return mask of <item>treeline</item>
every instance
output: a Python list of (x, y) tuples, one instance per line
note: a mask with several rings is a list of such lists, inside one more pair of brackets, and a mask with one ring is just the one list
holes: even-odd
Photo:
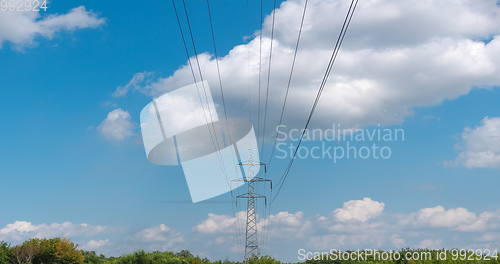
[[(0, 242), (0, 264), (243, 264), (242, 262), (222, 261), (213, 261), (195, 256), (185, 249), (177, 253), (171, 252), (146, 252), (142, 250), (129, 254), (118, 257), (107, 257), (103, 255), (99, 255), (92, 251), (79, 250), (76, 244), (67, 239), (62, 238), (44, 239), (38, 239), (34, 238), (16, 246), (11, 246), (5, 242)], [(462, 256), (463, 254), (455, 252), (440, 250), (416, 250), (404, 249), (396, 253), (403, 258), (387, 260), (377, 259), (377, 254), (364, 259), (346, 258), (342, 259), (341, 255), (330, 255), (312, 256), (302, 264), (355, 264), (359, 263), (376, 264), (424, 264), (457, 263), (500, 264), (500, 256), (491, 256), (489, 257), (477, 255), (473, 253)], [(270, 257), (261, 257), (250, 260), (247, 264), (281, 264), (281, 262)], [(379, 258), (388, 254), (384, 251), (377, 251), (380, 253)], [(404, 256), (414, 256), (412, 259)], [(352, 252), (342, 252), (345, 253), (350, 253), (352, 258)], [(415, 256), (420, 256), (420, 258), (415, 258)]]
[[(20, 245), (12, 246), (5, 242), (0, 242), (0, 264), (213, 264), (236, 264), (236, 262), (212, 262), (205, 258), (201, 258), (193, 255), (187, 250), (183, 250), (177, 253), (169, 252), (153, 252), (137, 251), (131, 254), (125, 255), (118, 257), (107, 257), (103, 255), (99, 255), (92, 251), (79, 250), (76, 244), (67, 239), (62, 238), (44, 239), (35, 238), (26, 241)], [(279, 262), (265, 262), (270, 264)]]
[(53, 239), (31, 239), (19, 245), (11, 247), (10, 245), (5, 242), (0, 242), (0, 264), (33, 264), (31, 263), (47, 264), (51, 263), (58, 264), (79, 264), (84, 263), (85, 259), (83, 251), (77, 249), (77, 245), (69, 240), (67, 239), (55, 238)]

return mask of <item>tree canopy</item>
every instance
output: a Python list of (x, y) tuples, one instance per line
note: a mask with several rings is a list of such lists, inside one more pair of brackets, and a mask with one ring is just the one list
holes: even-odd
[[(65, 238), (61, 238), (43, 239), (33, 238), (21, 244), (13, 246), (5, 242), (0, 242), (0, 264), (242, 264), (242, 262), (222, 261), (213, 261), (193, 255), (189, 250), (182, 250), (176, 253), (167, 251), (163, 252), (158, 251), (148, 252), (141, 250), (118, 257), (107, 257), (101, 254), (99, 255), (93, 251), (87, 251), (78, 249), (78, 245)], [(494, 256), (487, 260), (454, 260), (449, 251), (439, 250), (419, 250), (403, 249), (397, 252), (404, 256), (406, 252), (415, 253), (426, 253), (433, 258), (426, 260), (418, 260), (402, 259), (391, 261), (384, 261), (376, 260), (372, 258), (363, 260), (334, 260), (327, 258), (312, 259), (301, 263), (304, 264), (355, 264), (359, 263), (378, 264), (409, 264), (464, 263), (493, 264), (500, 264), (500, 256)], [(262, 257), (250, 259), (246, 264), (279, 264), (283, 263), (267, 255)], [(446, 255), (446, 260), (437, 260), (437, 254)], [(472, 255), (469, 257), (477, 257), (477, 255)]]

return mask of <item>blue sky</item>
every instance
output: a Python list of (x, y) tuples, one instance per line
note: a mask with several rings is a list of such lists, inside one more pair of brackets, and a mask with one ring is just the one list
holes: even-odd
[[(140, 136), (139, 111), (155, 96), (189, 82), (183, 74), (187, 72), (186, 61), (170, 1), (123, 2), (119, 5), (110, 1), (50, 1), (47, 12), (41, 11), (38, 17), (25, 13), (7, 13), (0, 21), (0, 83), (2, 89), (0, 116), (4, 125), (0, 133), (1, 187), (0, 239), (16, 243), (31, 236), (69, 236), (83, 247), (109, 254), (120, 254), (137, 248), (171, 250), (188, 249), (197, 254), (214, 258), (239, 258), (242, 254), (232, 241), (239, 238), (233, 227), (238, 225), (227, 194), (204, 203), (192, 204), (181, 168), (177, 166), (157, 166), (147, 162)], [(379, 124), (385, 128), (403, 128), (406, 135), (406, 141), (388, 143), (392, 150), (392, 158), (385, 160), (351, 160), (305, 159), (296, 161), (281, 194), (272, 207), (270, 245), (262, 252), (295, 261), (297, 248), (320, 250), (332, 248), (399, 248), (405, 246), (496, 248), (500, 246), (499, 176), (500, 160), (499, 90), (500, 12), (494, 0), (475, 5), (470, 1), (451, 4), (442, 15), (436, 15), (424, 4), (413, 10), (408, 3), (365, 1), (356, 15), (337, 64), (315, 120), (316, 128), (341, 123), (348, 127), (372, 128)], [(244, 115), (255, 98), (255, 72), (248, 73), (248, 63), (253, 63), (260, 25), (258, 5), (250, 1), (214, 1), (213, 8), (217, 46), (225, 71), (222, 76), (226, 84), (231, 115)], [(287, 120), (289, 127), (301, 127), (323, 68), (342, 15), (346, 10), (346, 1), (312, 1), (295, 79)], [(290, 59), (289, 48), (296, 35), (298, 17), (303, 1), (285, 1), (277, 14), (276, 52), (270, 120), (275, 120)], [(204, 1), (187, 1), (197, 47), (200, 52), (213, 54)], [(136, 73), (154, 72), (152, 82), (136, 84), (126, 96), (112, 96), (115, 90), (126, 85)], [(101, 130), (109, 113), (120, 108), (117, 134), (107, 135)], [(288, 161), (276, 160), (268, 176), (277, 181)], [(265, 6), (264, 49), (268, 48), (271, 3)], [(207, 56), (201, 60), (205, 71), (213, 70), (214, 59)], [(30, 31), (14, 21), (28, 21), (36, 28)], [(42, 23), (57, 16), (67, 19), (48, 25)], [(429, 15), (425, 22), (415, 23), (420, 13)], [(436, 1), (430, 1), (436, 11), (444, 8)], [(453, 16), (467, 21), (455, 26)], [(438, 25), (426, 33), (427, 22)], [(322, 142), (305, 142), (307, 148)], [(384, 11), (374, 16), (372, 7)], [(209, 83), (217, 80), (208, 72)], [(248, 82), (235, 79), (248, 76)], [(379, 235), (388, 239), (369, 239)], [(217, 90), (211, 90), (219, 101)], [(242, 54), (235, 51), (238, 44)]]

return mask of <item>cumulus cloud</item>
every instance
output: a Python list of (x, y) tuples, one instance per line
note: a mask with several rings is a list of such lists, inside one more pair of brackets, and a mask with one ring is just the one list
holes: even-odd
[(101, 123), (98, 127), (98, 131), (106, 138), (113, 141), (120, 141), (125, 139), (133, 135), (134, 124), (131, 120), (131, 116), (128, 112), (121, 109), (122, 108), (118, 108), (108, 113), (106, 118)]
[(28, 221), (15, 221), (0, 228), (0, 241), (5, 241), (15, 245), (31, 238), (49, 238), (62, 237), (71, 239), (80, 245), (79, 248), (112, 255), (119, 255), (131, 252), (138, 249), (153, 250), (179, 250), (178, 246), (185, 241), (183, 235), (164, 224), (159, 225), (146, 228), (136, 232), (132, 232), (127, 228), (122, 228), (99, 225), (92, 225), (84, 223), (80, 224), (70, 223), (72, 222), (34, 224)]
[(95, 226), (83, 223), (81, 224), (75, 224), (70, 222), (43, 224), (36, 225), (27, 221), (16, 221), (13, 223), (8, 224), (0, 229), (0, 241), (2, 240), (18, 242), (30, 238), (40, 238), (63, 237), (95, 236), (103, 233), (109, 230), (108, 227), (102, 226)]
[[(495, 0), (444, 1), (440, 0), (419, 1), (369, 0), (360, 3), (329, 82), (326, 87), (315, 118), (316, 126), (329, 125), (333, 122), (341, 123), (347, 126), (358, 126), (378, 124), (388, 125), (400, 123), (417, 107), (436, 105), (447, 99), (453, 99), (468, 93), (474, 88), (481, 88), (500, 84), (500, 12)], [(306, 112), (310, 107), (327, 64), (333, 42), (341, 24), (341, 20), (348, 7), (348, 2), (327, 0), (310, 2), (308, 8), (290, 95), (286, 121), (291, 126), (303, 123)], [(255, 38), (244, 44), (235, 46), (229, 53), (219, 59), (222, 72), (225, 94), (231, 115), (237, 115), (255, 107), (250, 101), (255, 101), (259, 63), (259, 38)], [(269, 98), (269, 119), (271, 123), (277, 120), (285, 89), (304, 0), (290, 0), (282, 3), (276, 11), (276, 24), (270, 87), (273, 96)], [(190, 70), (186, 63), (170, 76), (151, 82), (143, 92), (153, 96), (192, 82)], [(213, 89), (219, 88), (215, 60), (210, 54), (204, 53), (199, 58), (203, 73)], [(267, 54), (270, 44), (269, 32), (272, 26), (269, 15), (263, 24), (263, 54)], [(262, 64), (267, 68), (267, 55)]]
[[(270, 230), (274, 236), (283, 236), (290, 237), (291, 234), (295, 237), (300, 237), (306, 233), (311, 228), (310, 221), (305, 219), (304, 213), (300, 211), (293, 213), (284, 211), (269, 215), (265, 219), (260, 219), (257, 225), (259, 229), (263, 229)], [(241, 233), (242, 225), (246, 220), (246, 212), (240, 210), (235, 216), (221, 215), (209, 213), (207, 219), (206, 219), (192, 229), (204, 234), (228, 235)], [(231, 238), (225, 237), (219, 237), (220, 242), (227, 241)], [(270, 228), (272, 225), (272, 231)]]
[(196, 231), (200, 233), (209, 234), (221, 233), (226, 234), (233, 234), (239, 231), (237, 227), (239, 225), (237, 224), (246, 219), (246, 212), (240, 211), (234, 216), (223, 215), (213, 214), (212, 213), (208, 214), (208, 218), (201, 223), (192, 228)]
[[(476, 241), (470, 239), (470, 233), (480, 239), (478, 246), (488, 247), (489, 243), (499, 236), (500, 211), (486, 211), (478, 213), (474, 213), (464, 208), (458, 208), (446, 209), (442, 206), (421, 209), (415, 212), (403, 214), (390, 214), (384, 213), (385, 204), (379, 201), (375, 201), (370, 198), (364, 198), (360, 200), (353, 200), (345, 202), (342, 208), (334, 209), (330, 215), (313, 215), (307, 216), (302, 212), (278, 212), (263, 218), (259, 218), (258, 228), (263, 237), (270, 236), (274, 242), (269, 246), (273, 249), (281, 247), (307, 247), (315, 250), (373, 248), (390, 248), (395, 249), (408, 247), (417, 248), (467, 247), (470, 243)], [(217, 245), (224, 247), (233, 246), (238, 239), (236, 226), (244, 224), (245, 216), (243, 212), (239, 212), (240, 223), (236, 216), (209, 214), (207, 219), (192, 229), (207, 236), (212, 236)]]
[[(0, 48), (4, 42), (12, 42), (17, 48), (22, 48), (33, 44), (36, 37), (52, 38), (57, 32), (64, 31), (73, 31), (86, 28), (97, 28), (106, 22), (95, 13), (87, 10), (83, 5), (70, 10), (67, 14), (55, 14), (46, 16), (42, 16), (39, 11), (20, 11), (16, 10), (12, 11), (0, 11)], [(13, 6), (24, 6), (23, 0), (6, 0), (8, 5)]]
[(109, 245), (110, 244), (110, 240), (109, 239), (106, 239), (102, 240), (91, 240), (82, 245), (80, 248), (86, 250), (93, 251), (100, 250), (104, 247)]
[[(315, 248), (322, 248), (327, 245), (334, 246), (343, 246), (354, 245), (361, 242), (376, 242), (377, 245), (381, 245), (386, 236), (376, 235), (385, 232), (385, 230), (377, 231), (382, 227), (382, 223), (371, 222), (371, 220), (382, 213), (384, 204), (373, 200), (369, 198), (365, 198), (361, 200), (354, 200), (344, 203), (344, 207), (333, 211), (332, 215), (328, 216), (324, 216), (306, 217), (304, 213), (300, 211), (294, 212), (283, 211), (272, 214), (264, 218), (260, 218), (257, 225), (259, 230), (275, 240), (280, 240), (290, 241), (290, 239), (299, 240)], [(207, 235), (213, 235), (218, 243), (226, 245), (234, 242), (237, 238), (238, 232), (242, 232), (246, 216), (244, 212), (239, 212), (234, 216), (213, 214), (209, 214), (208, 218), (193, 228), (197, 232)], [(393, 243), (401, 243), (405, 241), (401, 238), (393, 235), (392, 239)], [(368, 211), (368, 213), (361, 213), (362, 209)], [(336, 214), (342, 215), (338, 219)]]
[(137, 233), (136, 238), (141, 241), (146, 242), (151, 242), (172, 241), (181, 241), (182, 239), (183, 238), (179, 237), (179, 234), (177, 233), (169, 227), (164, 224), (160, 224), (160, 225), (147, 228)]
[(275, 237), (288, 238), (302, 238), (311, 231), (312, 227), (312, 222), (306, 218), (303, 212), (299, 211), (294, 213), (288, 212), (279, 212), (273, 215), (273, 214), (270, 215), (265, 219), (261, 221), (259, 227), (265, 230), (269, 230), (271, 236)]
[(464, 208), (456, 208), (446, 209), (442, 206), (437, 206), (435, 207), (422, 209), (415, 213), (408, 215), (406, 219), (403, 219), (403, 223), (413, 225), (430, 227), (447, 228), (465, 232), (472, 231), (482, 231), (499, 227), (500, 214), (493, 212), (484, 212), (478, 215)]
[(344, 203), (342, 208), (337, 209), (334, 211), (334, 215), (335, 219), (341, 222), (356, 221), (365, 222), (372, 218), (379, 216), (383, 212), (384, 208), (384, 203), (378, 202), (366, 197), (361, 200), (354, 200), (348, 201)]
[(379, 248), (388, 244), (392, 245), (405, 243), (404, 239), (399, 236), (396, 231), (390, 229), (388, 223), (377, 218), (383, 214), (385, 204), (367, 197), (360, 200), (351, 200), (344, 203), (342, 208), (335, 209), (329, 216), (321, 216), (312, 220), (312, 225), (316, 231), (309, 235), (307, 242), (310, 247), (321, 249), (358, 247), (372, 247)]
[(181, 243), (184, 242), (184, 238), (182, 234), (174, 230), (168, 226), (164, 224), (159, 225), (155, 226), (144, 229), (138, 232), (133, 236), (132, 241), (140, 243), (136, 245), (139, 248), (144, 248), (150, 250), (171, 250)]
[[(372, 217), (365, 216), (347, 220), (336, 216), (339, 209), (348, 210), (361, 202), (369, 204), (377, 204), (378, 208), (383, 208), (384, 203), (367, 198), (347, 201), (342, 208), (333, 209), (331, 214), (323, 215), (308, 215), (300, 211), (293, 212), (281, 211), (259, 218), (258, 227), (262, 249), (278, 252), (296, 253), (296, 248), (309, 248), (315, 250), (373, 248), (389, 248), (393, 249), (409, 247), (416, 248), (469, 248), (472, 242), (475, 248), (490, 248), (497, 241), (500, 234), (500, 211), (486, 211), (475, 213), (465, 208), (455, 208), (447, 209), (442, 206), (424, 208), (411, 213), (399, 214), (391, 214), (381, 211)], [(241, 245), (245, 216), (245, 212), (237, 212), (236, 215), (209, 214), (206, 219), (193, 227), (193, 232), (188, 238), (171, 227), (164, 224), (160, 224), (132, 232), (128, 229), (118, 229), (105, 226), (82, 224), (75, 224), (70, 222), (43, 224), (36, 224), (26, 221), (17, 221), (0, 227), (0, 239), (15, 244), (33, 237), (68, 237), (79, 243), (82, 249), (90, 250), (113, 255), (126, 253), (138, 249), (153, 250), (179, 250), (187, 247), (197, 250), (204, 248), (212, 253), (218, 250), (226, 257), (228, 251), (241, 253)], [(209, 245), (199, 243), (208, 239), (215, 242)], [(267, 238), (272, 239), (273, 243), (267, 244)]]
[(462, 144), (463, 151), (459, 153), (458, 158), (451, 164), (457, 164), (462, 165), (468, 168), (500, 168), (500, 118), (498, 117), (491, 118), (485, 117), (479, 126), (474, 128), (466, 128), (462, 134)]

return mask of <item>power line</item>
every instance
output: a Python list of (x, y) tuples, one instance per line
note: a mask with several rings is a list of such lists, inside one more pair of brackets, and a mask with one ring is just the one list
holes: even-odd
[(191, 61), (184, 34), (181, 24), (177, 8), (176, 7), (175, 2), (174, 0), (170, 1), (172, 2), (173, 7), (176, 18), (176, 19), (180, 33), (183, 45), (187, 58), (189, 66), (191, 70), (192, 76), (195, 84), (197, 81), (194, 71)]
[(203, 83), (204, 80), (199, 61), (198, 56), (198, 55), (195, 43), (191, 25), (190, 21), (189, 16), (186, 5), (185, 0), (182, 0), (184, 10), (186, 18), (186, 21), (188, 26), (188, 30), (193, 48), (194, 53), (197, 65), (197, 66), (204, 91), (205, 95), (205, 99), (207, 100), (207, 105), (208, 103), (208, 98), (206, 93), (206, 89)]
[(214, 49), (214, 53), (216, 61), (217, 70), (219, 83), (221, 95), (221, 97), (223, 105), (224, 114), (226, 121), (227, 119), (227, 113), (223, 88), (221, 75), (220, 70), (218, 55), (214, 29), (213, 22), (210, 5), (210, 0), (206, 0), (207, 5), (207, 9), (210, 23), (210, 25), (212, 40)]
[(204, 105), (199, 89), (197, 82), (196, 76), (193, 69), (188, 48), (187, 45), (176, 5), (175, 4), (175, 0), (171, 0), (172, 3), (181, 37), (182, 41), (186, 54), (188, 62), (195, 84), (198, 97), (203, 111), (207, 129), (210, 135), (210, 139), (212, 144), (217, 151), (217, 156), (219, 160), (222, 173), (225, 175), (228, 186), (231, 192), (232, 199), (234, 199), (234, 195), (228, 178), (226, 172), (223, 160), (220, 151), (220, 145), (218, 141), (217, 134), (213, 121), (212, 114), (210, 107), (201, 69), (199, 62), (195, 44), (190, 23), (186, 5), (184, 0), (182, 0), (187, 23), (188, 23), (189, 30), (199, 72), (201, 81), (203, 88), (205, 97), (205, 101), (207, 105), (208, 110), (208, 114), (210, 118), (210, 122), (213, 132), (211, 131), (208, 123), (207, 112)]
[[(260, 30), (259, 39), (259, 63), (258, 84), (258, 112), (257, 129), (256, 127), (257, 133), (257, 139), (259, 138), (260, 130), (260, 124), (261, 124), (260, 120), (261, 112), (260, 114), (261, 108), (261, 77), (262, 57), (262, 29)], [(262, 26), (263, 24), (263, 0), (260, 0), (260, 20)]]
[[(271, 38), (269, 54), (268, 65), (267, 79), (266, 90), (266, 97), (264, 111), (264, 116), (262, 132), (261, 145), (262, 159), (264, 159), (264, 145), (266, 133), (267, 114), (268, 104), (269, 92), (269, 88), (271, 72), (271, 67), (273, 46), (274, 34), (275, 23), (276, 5), (277, 0), (274, 0), (273, 3), (272, 17)], [(264, 210), (264, 220), (267, 216), (268, 210), (270, 214), (270, 205), (267, 203), (265, 203)], [(263, 228), (262, 234), (263, 240), (267, 234), (267, 230)], [(264, 178), (268, 175), (264, 174)]]
[[(275, 0), (273, 2), (272, 19), (271, 36), (269, 54), (268, 65), (267, 78), (266, 91), (266, 95), (264, 111), (264, 117), (262, 129), (261, 140), (261, 150), (262, 154), (261, 155), (264, 160), (264, 145), (266, 133), (267, 115), (268, 105), (269, 91), (270, 79), (271, 75), (272, 55), (273, 47), (274, 33), (275, 23), (276, 5), (277, 1)], [(267, 218), (268, 210), (270, 214), (270, 206), (265, 202), (264, 211), (264, 217)], [(267, 230), (264, 229), (262, 233), (264, 234), (262, 236), (264, 239), (267, 234)], [(262, 35), (262, 29), (261, 31), (261, 37)]]
[(274, 31), (275, 23), (275, 19), (276, 0), (274, 0), (272, 15), (272, 19), (271, 38), (269, 56), (268, 67), (267, 80), (266, 91), (266, 95), (263, 126), (262, 134), (261, 149), (262, 153), (262, 157), (264, 157), (264, 140), (266, 132), (267, 114), (268, 103), (269, 93), (269, 88), (271, 71), (272, 53), (273, 47)]
[[(285, 95), (283, 103), (281, 110), (279, 122), (278, 127), (282, 125), (284, 115), (284, 111), (286, 106), (288, 96), (292, 78), (294, 71), (297, 54), (302, 32), (304, 22), (308, 3), (308, 0), (305, 0), (303, 9), (296, 43), (293, 58), (289, 76), (286, 89)], [(272, 233), (272, 227), (273, 223), (269, 220), (272, 213), (272, 203), (269, 203), (266, 219), (268, 219), (266, 229), (267, 236), (264, 241), (270, 241), (270, 237)], [(271, 169), (271, 164), (277, 142), (278, 133), (276, 134), (273, 145), (271, 149), (271, 154), (268, 161), (267, 166)], [(273, 198), (273, 192), (271, 187), (270, 195), (269, 197)], [(266, 242), (268, 246), (270, 246), (270, 243)]]
[[(197, 83), (198, 83), (194, 69), (192, 65), (189, 52), (184, 34), (176, 5), (175, 4), (175, 0), (171, 0), (172, 3), (177, 22), (181, 37), (184, 48), (190, 69), (192, 74), (193, 80), (197, 89), (197, 93), (200, 100), (200, 103), (203, 109), (205, 121), (208, 123), (208, 121), (206, 115), (206, 111), (204, 106), (201, 97)], [(208, 127), (207, 125), (207, 128), (211, 136), (212, 143), (213, 143), (215, 147), (215, 143), (213, 141), (213, 137), (212, 133)], [(196, 49), (194, 49), (195, 54), (197, 61), (198, 59), (198, 55), (197, 57)], [(203, 79), (201, 73), (201, 69), (200, 71), (200, 75), (202, 83), (203, 83)], [(186, 9), (185, 8), (186, 14), (186, 18), (188, 15)], [(207, 106), (208, 107), (209, 107), (208, 102), (206, 97)], [(194, 47), (194, 42), (192, 38), (193, 45)], [(198, 69), (199, 67), (199, 62), (198, 64)], [(210, 112), (209, 115), (211, 115)], [(205, 95), (206, 96), (206, 92)]]
[[(185, 52), (195, 85), (197, 89), (198, 96), (200, 100), (201, 105), (203, 109), (205, 121), (208, 123), (208, 121), (206, 115), (206, 111), (204, 106), (201, 97), (197, 83), (198, 83), (194, 69), (192, 65), (189, 52), (184, 34), (176, 5), (175, 4), (175, 0), (171, 0), (172, 3), (177, 22)], [(199, 67), (198, 57), (194, 43), (194, 40), (191, 38), (193, 45), (195, 56), (198, 63), (198, 67), (202, 84), (203, 84), (203, 78), (201, 72), (200, 65)], [(185, 5), (184, 4), (184, 9), (188, 23), (189, 26), (189, 20), (187, 10)], [(207, 125), (207, 128), (210, 133), (212, 141), (213, 141), (213, 137), (212, 133), (208, 127)], [(208, 100), (206, 96), (205, 98), (207, 105), (207, 107), (210, 108), (208, 104)], [(205, 92), (205, 97), (206, 95), (206, 90)], [(209, 114), (211, 118), (211, 114), (209, 113)], [(192, 33), (191, 32), (191, 37), (192, 37)], [(190, 30), (191, 31), (191, 27)]]
[(217, 133), (215, 128), (213, 118), (212, 111), (209, 104), (207, 92), (207, 89), (204, 84), (204, 80), (199, 61), (198, 56), (191, 25), (187, 8), (185, 1), (186, 0), (182, 0), (183, 6), (190, 35), (194, 53), (196, 60), (197, 67), (199, 72), (201, 82), (207, 106), (213, 132), (215, 136), (215, 140), (217, 144), (216, 148), (220, 156), (220, 145), (218, 141)]
[[(305, 0), (304, 8), (303, 9), (301, 21), (298, 33), (298, 35), (295, 47), (294, 54), (291, 67), (284, 99), (281, 111), (278, 127), (282, 125), (284, 114), (290, 87), (295, 65), (297, 54), (298, 49), (301, 37), (302, 31), (303, 26), (307, 8), (308, 0)], [(269, 168), (275, 151), (275, 149), (277, 142), (278, 133), (276, 131), (276, 134), (273, 145), (271, 154), (268, 163)]]
[[(219, 58), (217, 50), (217, 43), (215, 40), (215, 29), (214, 31), (212, 12), (210, 6), (210, 0), (206, 0), (208, 16), (210, 24), (210, 30), (212, 37), (212, 43), (214, 47), (215, 63), (216, 61), (217, 69), (217, 75), (219, 79), (219, 84), (222, 102), (223, 107), (224, 111), (224, 117), (226, 121), (226, 123), (224, 127), (226, 128), (226, 132), (229, 138), (229, 144), (233, 145), (233, 142), (230, 134), (227, 129), (228, 124), (227, 121), (227, 116), (226, 103), (224, 97), (224, 89), (222, 85), (222, 76), (220, 72), (219, 59)], [(231, 187), (230, 185), (231, 198), (233, 202), (232, 207), (234, 215), (236, 216), (236, 210), (235, 205), (236, 199), (233, 191)], [(236, 160), (235, 165), (237, 162)], [(235, 168), (236, 170), (236, 165)]]
[[(224, 117), (226, 121), (225, 127), (226, 133), (229, 139), (229, 144), (232, 145), (233, 143), (231, 135), (228, 130), (228, 118), (223, 86), (222, 84), (222, 80), (220, 68), (216, 42), (215, 37), (215, 32), (213, 24), (213, 20), (210, 3), (210, 0), (206, 0), (208, 17), (209, 18), (209, 22), (214, 53), (215, 58), (219, 84), (221, 96), (222, 103), (223, 105)], [(236, 198), (232, 189), (231, 183), (229, 185), (232, 202), (232, 210), (235, 217), (238, 217), (237, 212)], [(238, 242), (238, 238), (235, 238), (235, 241)], [(236, 159), (235, 164), (238, 163)], [(236, 166), (233, 168), (236, 170)], [(225, 178), (229, 181), (227, 177)], [(239, 238), (242, 239), (242, 237)]]
[(322, 81), (321, 83), (316, 97), (312, 108), (307, 119), (304, 130), (303, 130), (300, 138), (296, 148), (290, 161), (282, 177), (281, 178), (277, 193), (276, 194), (271, 201), (272, 202), (278, 197), (292, 166), (301, 143), (312, 118), (324, 88), (331, 72), (332, 68), (337, 56), (350, 23), (353, 15), (358, 3), (358, 0), (352, 0), (339, 35), (338, 37), (333, 51)]

